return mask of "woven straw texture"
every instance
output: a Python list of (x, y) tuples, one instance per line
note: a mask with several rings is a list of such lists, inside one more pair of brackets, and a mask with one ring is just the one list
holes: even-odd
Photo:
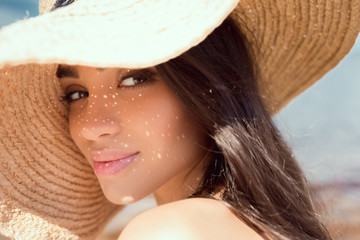
[(78, 151), (75, 145), (71, 140), (66, 119), (66, 108), (59, 100), (60, 89), (54, 76), (55, 66), (51, 65), (29, 65), (0, 70), (0, 137), (0, 234), (16, 239), (93, 239), (103, 227), (116, 208), (104, 198), (97, 180), (87, 162)]
[(70, 138), (66, 117), (66, 107), (59, 101), (60, 89), (54, 75), (56, 65), (51, 63), (81, 64), (102, 67), (114, 66), (121, 67), (146, 67), (169, 60), (201, 42), (235, 8), (231, 15), (248, 37), (255, 54), (261, 76), (260, 88), (269, 109), (274, 113), (331, 69), (349, 52), (359, 32), (360, 24), (360, 0), (279, 0), (275, 1), (257, 0), (243, 0), (236, 5), (237, 1), (173, 0), (150, 1), (132, 0), (79, 0), (68, 6), (49, 13), (54, 4), (54, 0), (40, 1), (40, 11), (43, 15), (36, 18), (18, 22), (0, 31), (0, 89), (0, 233), (13, 239), (93, 239), (117, 208), (105, 200), (93, 172)]

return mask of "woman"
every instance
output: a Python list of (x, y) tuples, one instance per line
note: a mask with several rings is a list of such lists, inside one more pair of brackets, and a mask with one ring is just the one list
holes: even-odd
[[(5, 69), (2, 75), (4, 85), (20, 87), (14, 81), (17, 74), (41, 69), (40, 74), (56, 74), (55, 86), (49, 86), (50, 91), (60, 91), (57, 85), (59, 80), (68, 108), (69, 129), (73, 140), (94, 171), (106, 198), (115, 204), (124, 205), (154, 193), (159, 206), (140, 215), (130, 222), (121, 235), (120, 239), (237, 239), (331, 239), (326, 229), (319, 221), (314, 211), (303, 174), (273, 124), (269, 113), (275, 112), (334, 65), (348, 51), (358, 32), (349, 30), (360, 18), (353, 17), (340, 32), (347, 33), (347, 38), (332, 40), (339, 45), (341, 40), (346, 43), (328, 55), (329, 49), (320, 47), (327, 41), (317, 44), (296, 39), (299, 33), (277, 39), (268, 31), (275, 29), (286, 36), (288, 28), (282, 28), (281, 14), (276, 12), (280, 26), (264, 27), (262, 23), (248, 20), (261, 7), (253, 3), (208, 3), (205, 10), (203, 6), (179, 5), (136, 4), (79, 0), (66, 8), (58, 9), (73, 1), (59, 1), (54, 5), (41, 3), (55, 11), (32, 24), (42, 31), (48, 26), (44, 21), (62, 19), (65, 23), (46, 35), (60, 37), (56, 43), (50, 41), (51, 49), (33, 54), (16, 50), (21, 56), (5, 55), (3, 62), (13, 64), (32, 62), (61, 63), (47, 66), (29, 66)], [(61, 176), (59, 185), (56, 169), (83, 174), (81, 163), (69, 162), (61, 167), (50, 151), (42, 156), (46, 161), (35, 162), (32, 175), (50, 175), (50, 183), (57, 186), (55, 195), (45, 198), (46, 192), (31, 192), (42, 199), (39, 204), (21, 206), (8, 191), (9, 187), (4, 184), (1, 188), (4, 198), (14, 207), (6, 213), (13, 218), (14, 208), (35, 214), (41, 212), (42, 217), (52, 224), (46, 228), (69, 228), (69, 220), (82, 219), (81, 231), (74, 233), (83, 237), (94, 237), (99, 221), (107, 217), (109, 208), (94, 220), (92, 212), (84, 219), (80, 211), (72, 209), (66, 215), (58, 213), (68, 205), (99, 209), (100, 198), (93, 189), (88, 193), (82, 185), (79, 196), (71, 196), (70, 192), (76, 192), (76, 180), (89, 188), (92, 178), (80, 174), (70, 180)], [(108, 43), (114, 28), (104, 28), (100, 19), (114, 19), (113, 14), (119, 14), (131, 20), (119, 31), (117, 44)], [(87, 46), (63, 27), (79, 29), (69, 23), (91, 26), (101, 32), (84, 31), (85, 39), (93, 40)], [(65, 192), (56, 213), (49, 217), (34, 206), (44, 205), (53, 209), (55, 198)], [(68, 143), (55, 135), (47, 144), (51, 146), (68, 146)], [(87, 48), (100, 41), (93, 39), (96, 34), (104, 37), (104, 44), (96, 50)], [(64, 120), (65, 110), (53, 103), (58, 108), (51, 118)], [(4, 35), (9, 36), (25, 26), (18, 25), (4, 30)], [(311, 10), (319, 8), (319, 15), (325, 14), (325, 6), (303, 4)], [(15, 236), (12, 229), (14, 221), (7, 225), (4, 234)], [(357, 2), (350, 2), (339, 7), (346, 9), (359, 7)], [(171, 25), (158, 19), (170, 12)], [(49, 158), (53, 167), (44, 172), (39, 169), (47, 164)], [(200, 26), (187, 19), (195, 21), (206, 19), (207, 26)], [(8, 104), (4, 104), (6, 116), (14, 112)], [(11, 169), (20, 168), (9, 160), (4, 163)], [(263, 10), (269, 15), (275, 6), (263, 6)], [(87, 195), (92, 197), (93, 202), (78, 201)], [(46, 120), (33, 125), (40, 127), (50, 125)], [(278, 3), (278, 9), (291, 7), (283, 3)], [(15, 155), (8, 146), (5, 156)], [(11, 174), (3, 174), (3, 179), (9, 181)], [(36, 135), (32, 142), (42, 141), (41, 137)], [(314, 49), (318, 50), (318, 59), (312, 55)], [(91, 234), (84, 234), (85, 227), (92, 230)], [(295, 7), (294, 14), (299, 14), (300, 7)], [(74, 49), (80, 53), (68, 56)], [(43, 187), (39, 179), (35, 185)], [(68, 156), (73, 157), (68, 150), (64, 149)], [(263, 19), (270, 26), (271, 20)], [(135, 24), (132, 16), (139, 20)], [(40, 88), (29, 84), (32, 89)], [(267, 15), (257, 13), (256, 17)], [(74, 19), (65, 19), (75, 15)]]

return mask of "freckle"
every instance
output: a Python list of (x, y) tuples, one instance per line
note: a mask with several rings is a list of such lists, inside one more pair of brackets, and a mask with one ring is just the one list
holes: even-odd
[(97, 98), (97, 95), (94, 95), (94, 98)]
[(112, 89), (112, 86), (110, 86), (109, 89)]
[(160, 160), (161, 158), (161, 154), (159, 152), (158, 155), (157, 155)]
[(116, 96), (115, 95), (111, 95), (113, 96), (111, 97), (115, 99)]
[(149, 136), (150, 135), (148, 131), (146, 131), (146, 136)]
[(117, 105), (119, 103), (115, 102), (114, 101), (114, 105)]
[(128, 144), (125, 144), (124, 147), (127, 148), (128, 146)]
[(118, 93), (115, 93), (115, 95), (118, 95)]
[(107, 98), (107, 95), (102, 96), (105, 98)]

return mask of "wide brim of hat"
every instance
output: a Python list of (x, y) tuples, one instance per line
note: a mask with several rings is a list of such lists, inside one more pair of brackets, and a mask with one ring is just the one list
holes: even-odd
[(54, 1), (43, 1), (45, 15), (18, 22), (0, 31), (0, 66), (33, 63), (61, 63), (103, 67), (142, 68), (153, 66), (167, 61), (178, 56), (202, 41), (230, 14), (247, 37), (254, 54), (254, 58), (259, 71), (260, 80), (259, 87), (269, 110), (273, 113), (278, 111), (296, 96), (310, 86), (336, 65), (351, 49), (359, 32), (360, 27), (360, 4), (358, 0), (331, 1), (312, 2), (308, 1), (256, 1), (252, 0), (240, 1), (207, 0), (191, 1), (145, 1), (140, 4), (133, 0), (122, 1), (112, 0), (101, 1), (95, 0), (82, 1), (78, 0), (68, 6), (49, 12)]
[(62, 63), (104, 67), (143, 68), (159, 64), (179, 55), (200, 42), (229, 15), (236, 5), (237, 1), (153, 1), (143, 2), (110, 0), (104, 1), (89, 0), (85, 1), (77, 1), (66, 7), (60, 8), (37, 17), (18, 22), (9, 27), (5, 27), (0, 33), (0, 66), (9, 65), (15, 65), (27, 63)]

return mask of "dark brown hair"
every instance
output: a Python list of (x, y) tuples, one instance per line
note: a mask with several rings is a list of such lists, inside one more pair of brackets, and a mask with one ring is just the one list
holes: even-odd
[(201, 43), (180, 56), (156, 67), (159, 72), (173, 90), (187, 107), (190, 112), (206, 130), (213, 143), (213, 157), (204, 163), (204, 176), (201, 184), (197, 190), (191, 197), (210, 197), (222, 188), (222, 200), (229, 204), (236, 215), (264, 237), (274, 239), (332, 239), (326, 229), (320, 222), (317, 217), (310, 198), (307, 184), (302, 171), (296, 162), (290, 150), (280, 135), (259, 95), (257, 83), (259, 76), (255, 71), (256, 67), (252, 58), (252, 50), (249, 46), (245, 37), (230, 17)]

